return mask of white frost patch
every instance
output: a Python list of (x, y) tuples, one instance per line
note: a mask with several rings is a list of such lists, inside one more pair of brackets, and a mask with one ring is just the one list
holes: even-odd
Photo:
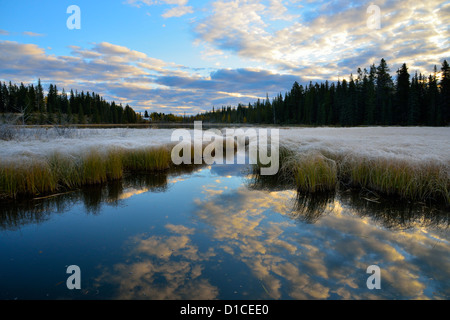
[[(312, 128), (284, 127), (280, 129), (280, 144), (301, 152), (315, 150), (337, 154), (356, 156), (395, 158), (416, 161), (438, 161), (447, 166), (450, 164), (450, 127), (433, 128), (429, 127), (369, 127), (347, 128)], [(41, 158), (57, 152), (75, 155), (94, 149), (98, 151), (102, 151), (114, 148), (122, 148), (135, 149), (170, 144), (172, 134), (175, 129), (127, 129), (123, 128), (109, 129), (68, 129), (64, 131), (53, 129), (44, 129), (22, 128), (20, 132), (13, 140), (7, 141), (0, 140), (0, 160), (12, 160), (16, 161), (28, 158)]]

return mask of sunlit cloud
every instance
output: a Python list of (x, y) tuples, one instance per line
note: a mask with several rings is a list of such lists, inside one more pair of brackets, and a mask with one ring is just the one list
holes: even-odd
[[(237, 54), (242, 57), (257, 60), (268, 65), (276, 66), (279, 70), (317, 79), (329, 79), (336, 76), (339, 72), (347, 77), (351, 72), (355, 72), (358, 67), (369, 67), (375, 58), (377, 64), (382, 57), (395, 66), (405, 62), (423, 72), (430, 72), (433, 66), (449, 56), (449, 29), (442, 26), (448, 25), (448, 17), (449, 5), (438, 1), (421, 2), (417, 1), (410, 2), (388, 1), (379, 4), (381, 12), (381, 28), (377, 30), (367, 28), (367, 9), (372, 2), (356, 2), (340, 1), (326, 2), (322, 1), (306, 3), (299, 9), (296, 1), (286, 1), (282, 4), (277, 1), (247, 1), (243, 0), (227, 1), (218, 0), (212, 4), (212, 9), (208, 15), (194, 26), (198, 37), (208, 45), (226, 52)], [(284, 12), (288, 23), (275, 28), (269, 21), (280, 12)], [(340, 68), (331, 68), (325, 73), (317, 73), (316, 68), (325, 67), (336, 63)], [(293, 9), (288, 11), (297, 13), (294, 19), (283, 8)], [(418, 60), (426, 62), (426, 68), (415, 64)]]

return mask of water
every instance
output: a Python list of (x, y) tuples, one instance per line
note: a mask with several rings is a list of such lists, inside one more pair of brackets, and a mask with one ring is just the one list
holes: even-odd
[[(269, 179), (256, 179), (245, 166), (216, 166), (191, 168), (167, 174), (133, 176), (99, 187), (91, 187), (58, 196), (12, 204), (1, 204), (0, 213), (0, 299), (224, 299), (228, 300), (283, 299), (450, 299), (450, 251), (447, 210), (425, 205), (379, 199), (368, 193), (354, 193), (344, 189), (336, 194), (317, 196), (298, 195), (293, 189), (274, 183)], [(81, 271), (81, 290), (69, 290), (65, 282), (71, 275), (66, 272), (69, 265), (78, 265)], [(370, 265), (379, 265), (381, 289), (368, 290), (367, 279), (372, 275), (366, 272)]]

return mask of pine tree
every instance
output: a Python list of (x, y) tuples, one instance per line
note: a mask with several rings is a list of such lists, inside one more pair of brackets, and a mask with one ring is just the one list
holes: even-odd
[(388, 125), (392, 124), (392, 100), (391, 102), (394, 87), (393, 83), (392, 78), (389, 73), (389, 68), (385, 60), (381, 58), (380, 64), (376, 70), (376, 105), (375, 116), (377, 124), (383, 124)]
[[(439, 93), (437, 84), (436, 71), (432, 76), (431, 73), (428, 78), (428, 83), (426, 95), (426, 101), (428, 106), (427, 119), (427, 125), (434, 126), (438, 125), (441, 119), (438, 110), (438, 105)], [(437, 70), (435, 66), (435, 71)]]
[(397, 124), (404, 125), (408, 123), (410, 119), (408, 115), (409, 100), (410, 94), (410, 76), (405, 62), (397, 72), (396, 92), (395, 99), (395, 104), (393, 112), (394, 114), (393, 124)]
[(46, 108), (44, 98), (43, 88), (41, 84), (41, 80), (39, 78), (38, 83), (38, 84), (36, 88), (36, 103), (35, 101), (37, 112), (41, 113), (46, 112)]
[(3, 91), (3, 85), (1, 81), (0, 83), (0, 113), (4, 113), (5, 111), (5, 99)]
[(420, 86), (419, 79), (417, 74), (417, 72), (413, 78), (412, 77), (411, 86), (409, 92), (408, 102), (407, 119), (407, 124), (410, 125), (415, 125), (419, 124), (420, 120)]
[(442, 122), (445, 126), (450, 124), (450, 67), (446, 60), (444, 60), (441, 69), (442, 73), (442, 77), (440, 83), (440, 104), (442, 112)]

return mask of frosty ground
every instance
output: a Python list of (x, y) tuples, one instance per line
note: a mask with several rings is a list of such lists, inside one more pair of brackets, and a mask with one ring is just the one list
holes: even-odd
[[(313, 150), (337, 153), (401, 159), (416, 161), (435, 161), (446, 165), (450, 165), (450, 127), (433, 128), (429, 127), (368, 127), (346, 128), (313, 128), (281, 127), (280, 132), (280, 144), (299, 152), (308, 152)], [(114, 148), (137, 149), (146, 147), (170, 144), (174, 129), (137, 129), (125, 128), (103, 129), (79, 129), (73, 128), (64, 130), (53, 128), (20, 128), (10, 141), (0, 140), (1, 160), (11, 160), (18, 161), (31, 158), (35, 159), (45, 157), (55, 152), (71, 154), (76, 155), (94, 149), (98, 151)]]

